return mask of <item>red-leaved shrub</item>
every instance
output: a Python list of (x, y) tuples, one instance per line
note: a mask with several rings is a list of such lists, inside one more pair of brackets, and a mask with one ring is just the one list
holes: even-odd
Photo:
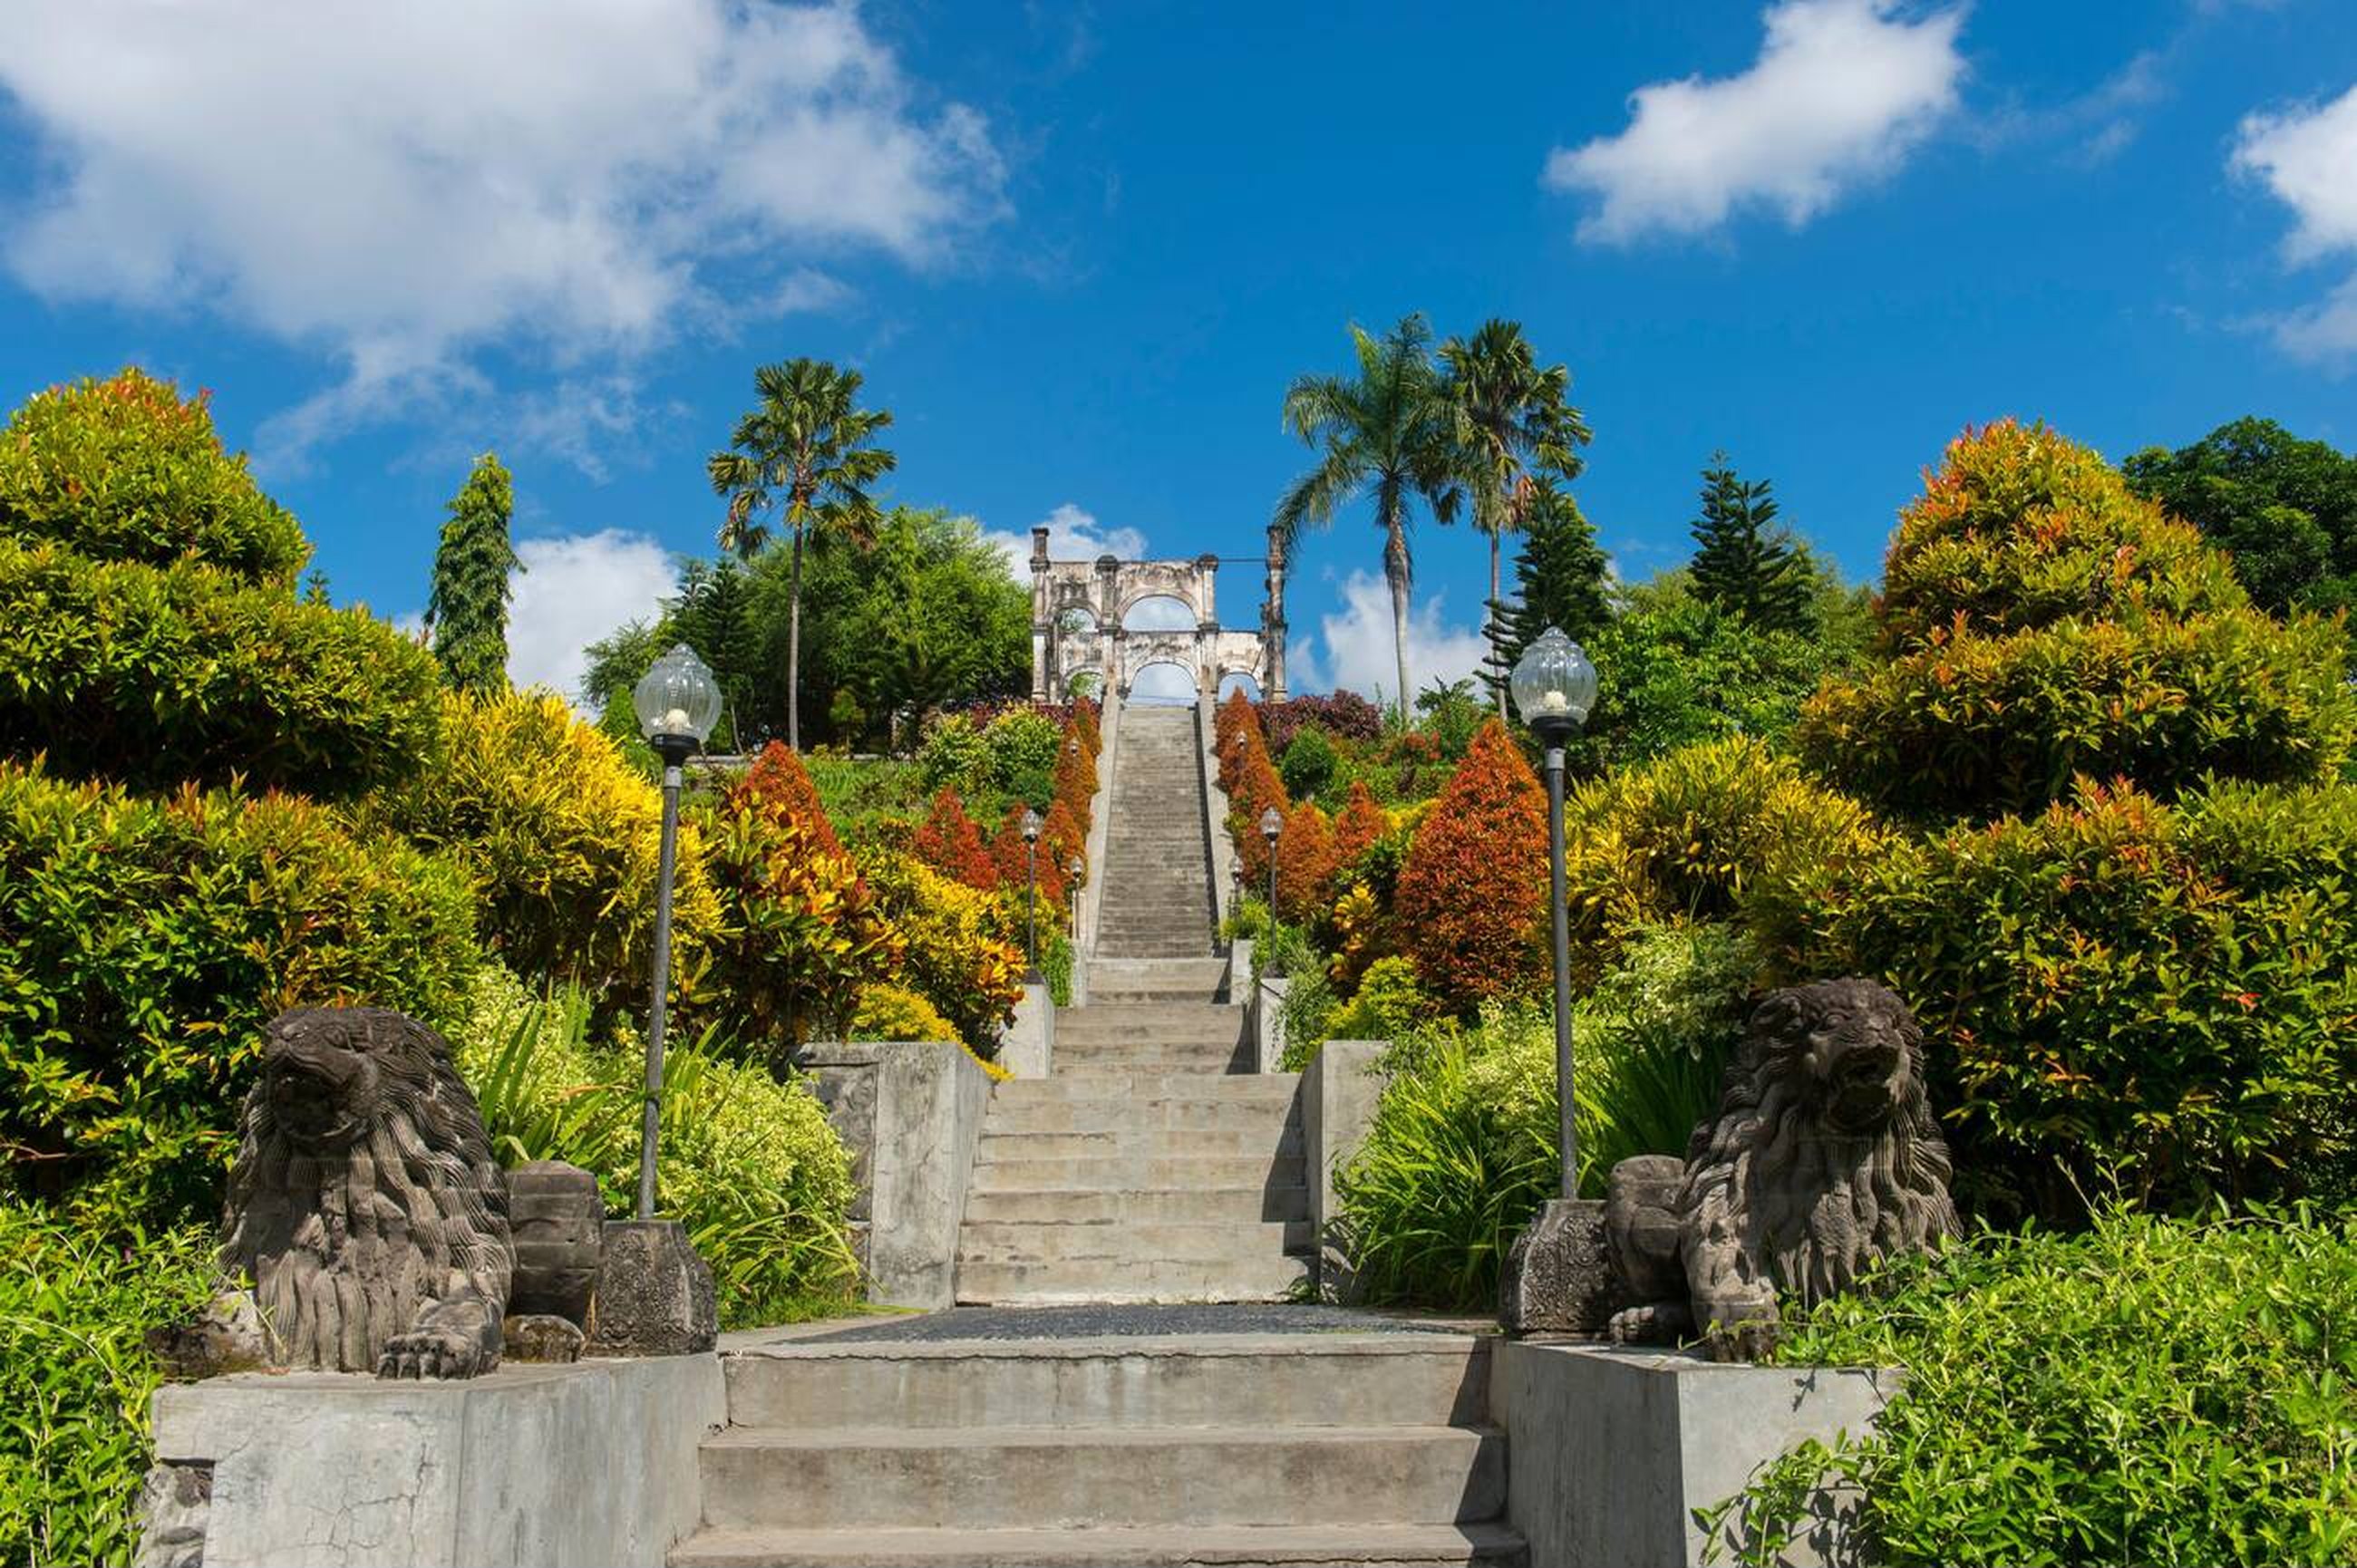
[(1521, 989), (1536, 975), (1539, 952), (1531, 936), (1544, 905), (1546, 880), (1546, 807), (1542, 787), (1499, 720), (1487, 721), (1415, 835), (1398, 883), (1395, 910), (1405, 942), (1428, 991), (1452, 1006)]
[(979, 890), (991, 891), (998, 885), (997, 870), (974, 822), (970, 819), (955, 789), (945, 785), (936, 795), (928, 816), (913, 835), (910, 846), (916, 856), (936, 870)]

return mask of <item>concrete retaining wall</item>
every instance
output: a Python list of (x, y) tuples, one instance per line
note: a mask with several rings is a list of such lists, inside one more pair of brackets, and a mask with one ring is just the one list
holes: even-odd
[(1373, 1070), (1388, 1046), (1385, 1041), (1330, 1040), (1321, 1047), (1302, 1076), (1300, 1105), (1304, 1151), (1309, 1168), (1305, 1172), (1313, 1232), (1319, 1240), (1315, 1279), (1321, 1295), (1329, 1300), (1347, 1301), (1352, 1297), (1352, 1275), (1346, 1257), (1329, 1234), (1337, 1216), (1333, 1179), (1335, 1170), (1356, 1154), (1372, 1126), (1384, 1082)]
[[(1507, 1431), (1510, 1456), (1509, 1517), (1530, 1543), (1532, 1568), (1671, 1568), (1700, 1563), (1706, 1539), (1691, 1514), (1734, 1496), (1760, 1466), (1805, 1440), (1866, 1432), (1899, 1383), (1896, 1371), (1867, 1369), (1770, 1368), (1710, 1362), (1697, 1356), (1581, 1344), (1505, 1342), (1494, 1353), (1491, 1384), (1491, 1419)], [(1845, 1499), (1831, 1496), (1816, 1512), (1824, 1523), (1782, 1560), (1796, 1565), (1849, 1562)]]
[(981, 1126), (992, 1087), (989, 1077), (966, 1051), (943, 1042), (813, 1043), (802, 1058), (851, 1155), (858, 1187), (851, 1217), (864, 1241), (871, 1302), (931, 1310), (952, 1305), (957, 1240)]
[(1018, 1078), (1046, 1077), (1052, 1069), (1054, 1041), (1055, 1008), (1045, 983), (1026, 983), (1013, 1019), (1001, 1037), (996, 1059), (998, 1065)]
[(559, 1563), (654, 1568), (701, 1518), (697, 1444), (726, 1419), (724, 1379), (716, 1355), (505, 1368), (481, 1379), (455, 1382), (406, 1382), (339, 1374), (244, 1375), (160, 1389), (152, 1402), (158, 1464), (211, 1467), (211, 1498), (201, 1518), (206, 1568), (358, 1568), (366, 1565), (468, 1564), (470, 1568), (540, 1568)]
[(1205, 699), (1198, 701), (1196, 712), (1200, 786), (1205, 806), (1205, 822), (1212, 900), (1216, 921), (1222, 923), (1232, 914), (1236, 893), (1234, 848), (1225, 827), (1231, 806), (1219, 784), (1215, 741), (1215, 700)]

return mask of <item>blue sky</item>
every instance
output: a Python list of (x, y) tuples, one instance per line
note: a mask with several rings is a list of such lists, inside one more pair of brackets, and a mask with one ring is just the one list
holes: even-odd
[[(809, 353), (856, 363), (896, 418), (897, 499), (957, 509), (1011, 536), (1054, 518), (1062, 549), (1257, 555), (1274, 498), (1308, 458), (1276, 420), (1291, 376), (1345, 364), (1345, 328), (1424, 309), (1444, 334), (1508, 315), (1571, 373), (1596, 436), (1577, 494), (1623, 571), (1640, 576), (1684, 557), (1697, 470), (1716, 447), (1775, 486), (1787, 519), (1859, 577), (1874, 574), (1894, 513), (1959, 426), (2005, 413), (2041, 416), (2115, 456), (2252, 413), (2357, 447), (2357, 5), (2346, 0), (1935, 5), (1820, 0), (1652, 6), (1028, 7), (917, 3), (824, 9), (695, 0), (573, 0), (554, 27), (544, 6), (437, 0), (393, 7), (253, 1), (19, 0), (0, 11), (0, 387), (11, 403), (42, 384), (135, 361), (213, 392), (223, 428), (306, 522), (337, 595), (397, 616), (420, 607), (442, 508), (475, 452), (496, 446), (516, 470), (528, 561), (516, 607), (517, 673), (564, 682), (584, 640), (651, 605), (670, 551), (709, 551), (719, 511), (701, 478), (763, 360)], [(1374, 532), (1354, 512), (1303, 549), (1290, 612), (1313, 674), (1362, 685), (1389, 666)], [(1419, 530), (1416, 666), (1453, 673), (1471, 658), (1486, 558), (1478, 534)], [(1258, 573), (1223, 574), (1224, 619), (1254, 619)]]

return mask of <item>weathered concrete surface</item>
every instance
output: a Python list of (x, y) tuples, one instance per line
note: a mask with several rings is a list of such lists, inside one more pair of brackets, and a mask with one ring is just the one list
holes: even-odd
[(815, 1043), (802, 1058), (852, 1157), (858, 1188), (850, 1218), (865, 1230), (870, 1301), (920, 1309), (946, 1306), (952, 1303), (958, 1236), (992, 1080), (965, 1051), (940, 1042)]
[[(1218, 765), (1215, 746), (1216, 700), (1209, 696), (1199, 702), (1196, 712), (1198, 761), (1206, 811), (1211, 884), (1215, 922), (1223, 922), (1233, 914), (1236, 896), (1235, 851), (1225, 826), (1232, 806), (1218, 781)], [(1243, 972), (1249, 974), (1248, 963)]]
[[(1591, 1345), (1508, 1341), (1494, 1350), (1490, 1386), (1492, 1420), (1505, 1428), (1512, 1456), (1507, 1517), (1530, 1543), (1533, 1568), (1667, 1568), (1701, 1563), (1706, 1540), (1691, 1510), (1715, 1505), (1740, 1491), (1758, 1466), (1809, 1439), (1865, 1433), (1898, 1384), (1889, 1369), (1773, 1368), (1714, 1363), (1697, 1356)], [(1825, 1534), (1800, 1545), (1784, 1560), (1797, 1565), (1845, 1561), (1836, 1498), (1824, 1511), (1837, 1521)]]
[(1045, 983), (1026, 983), (1013, 1019), (1002, 1036), (996, 1058), (997, 1064), (1017, 1078), (1043, 1078), (1053, 1070), (1056, 1010)]
[(554, 1365), (509, 1366), (473, 1380), (433, 1384), (339, 1374), (243, 1375), (159, 1389), (151, 1405), (159, 1462), (213, 1466), (203, 1562), (210, 1568), (359, 1568), (362, 1565), (466, 1564), (470, 1568), (529, 1568), (559, 1563), (656, 1566), (699, 1518), (697, 1446), (726, 1421), (726, 1387), (716, 1355)]
[(1287, 977), (1267, 975), (1251, 983), (1250, 1028), (1258, 1071), (1265, 1073), (1282, 1071), (1285, 1042), (1282, 1020), (1283, 1006), (1290, 985)]
[(1076, 958), (1073, 1004), (1087, 1002), (1087, 961), (1097, 950), (1103, 907), (1103, 886), (1110, 828), (1110, 810), (1114, 775), (1119, 764), (1119, 742), (1124, 703), (1110, 680), (1103, 692), (1099, 716), (1100, 751), (1096, 763), (1098, 787), (1092, 799), (1090, 824), (1084, 853), (1089, 871), (1082, 890), (1079, 926), (1081, 952)]
[(1302, 1075), (1301, 1118), (1306, 1158), (1312, 1168), (1305, 1172), (1314, 1236), (1318, 1238), (1317, 1283), (1321, 1295), (1329, 1300), (1351, 1300), (1354, 1278), (1346, 1255), (1335, 1243), (1333, 1229), (1338, 1217), (1333, 1181), (1335, 1170), (1354, 1156), (1371, 1129), (1384, 1082), (1373, 1070), (1388, 1046), (1383, 1041), (1329, 1040), (1323, 1045)]

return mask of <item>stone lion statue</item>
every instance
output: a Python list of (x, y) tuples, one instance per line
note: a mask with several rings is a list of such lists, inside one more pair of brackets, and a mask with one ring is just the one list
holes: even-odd
[(1951, 1160), (1924, 1092), (1922, 1034), (1909, 1008), (1893, 991), (1868, 980), (1843, 979), (1778, 990), (1760, 1003), (1726, 1078), (1718, 1114), (1696, 1127), (1685, 1161), (1653, 1155), (1619, 1162), (1611, 1175), (1604, 1227), (1617, 1295), (1629, 1304), (1611, 1317), (1608, 1332), (1615, 1341), (1666, 1340), (1705, 1332), (1715, 1354), (1755, 1357), (1772, 1342), (1781, 1292), (1811, 1304), (1848, 1289), (1873, 1264), (1896, 1254), (1929, 1248), (1958, 1230), (1948, 1189)]
[(467, 1378), (495, 1368), (501, 1358), (501, 1322), (514, 1265), (505, 1179), (492, 1154), (477, 1103), (455, 1069), (447, 1045), (432, 1030), (392, 1009), (350, 1007), (290, 1009), (269, 1024), (260, 1078), (244, 1105), (240, 1149), (231, 1171), (222, 1269), (253, 1282), (250, 1302), (216, 1303), (215, 1321), (258, 1320), (263, 1365), (368, 1372), (385, 1378)]

